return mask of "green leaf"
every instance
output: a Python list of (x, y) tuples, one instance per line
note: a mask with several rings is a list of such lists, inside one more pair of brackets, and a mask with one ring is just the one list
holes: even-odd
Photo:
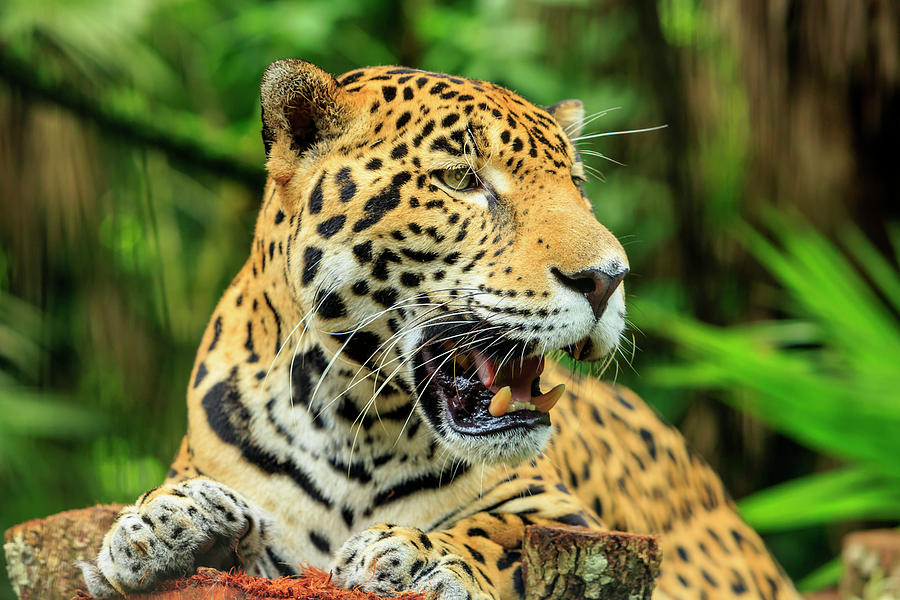
[(758, 492), (739, 501), (738, 505), (745, 520), (759, 532), (764, 533), (796, 529), (813, 525), (837, 523), (853, 519), (900, 520), (900, 479), (885, 476), (860, 467), (852, 467), (804, 477)]
[(828, 562), (796, 582), (797, 588), (802, 592), (816, 591), (836, 585), (840, 578), (843, 571), (843, 565), (838, 557)]
[[(789, 316), (784, 320), (729, 327), (714, 327), (677, 313), (652, 300), (632, 302), (631, 315), (637, 325), (673, 341), (680, 360), (649, 368), (645, 378), (657, 385), (678, 390), (713, 389), (727, 403), (758, 418), (802, 444), (846, 463), (846, 467), (797, 479), (751, 495), (738, 503), (747, 521), (760, 531), (773, 533), (850, 521), (869, 520), (900, 520), (900, 415), (900, 325), (896, 316), (900, 300), (900, 274), (865, 238), (852, 229), (843, 236), (849, 255), (808, 226), (770, 214), (769, 223), (775, 242), (744, 225), (736, 229), (739, 238), (785, 290), (776, 308)], [(821, 577), (834, 573), (826, 569)]]
[(106, 427), (107, 419), (96, 412), (73, 404), (48, 393), (13, 387), (5, 387), (0, 390), (0, 413), (3, 417), (0, 421), (0, 434), (60, 439), (85, 437), (96, 433)]

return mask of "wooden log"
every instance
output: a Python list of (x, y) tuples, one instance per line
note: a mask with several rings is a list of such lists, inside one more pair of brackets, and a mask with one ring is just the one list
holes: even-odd
[[(80, 569), (74, 565), (77, 560), (93, 560), (99, 550), (102, 540), (123, 505), (99, 505), (94, 507), (69, 511), (15, 525), (4, 533), (4, 548), (8, 573), (15, 592), (20, 600), (89, 600), (90, 596), (84, 592), (85, 584)], [(331, 583), (329, 574), (311, 569), (294, 578), (269, 579), (237, 573), (227, 573), (213, 569), (200, 568), (195, 576), (163, 584), (161, 589), (150, 593), (129, 595), (128, 600), (266, 600), (271, 599), (316, 600), (385, 600), (374, 595), (354, 590), (344, 590)], [(412, 592), (398, 595), (398, 600), (424, 600), (426, 595)]]
[(637, 599), (650, 600), (659, 572), (660, 556), (655, 537), (617, 532), (599, 532), (577, 527), (552, 527), (532, 525), (526, 528), (523, 550), (523, 573), (526, 600), (548, 599), (563, 600), (587, 598), (600, 600)]
[(842, 558), (844, 569), (839, 588), (840, 596), (845, 599), (858, 598), (865, 600), (872, 598), (900, 598), (900, 529), (882, 529), (856, 532), (846, 535), (843, 541)]
[(4, 533), (4, 547), (7, 569), (14, 591), (21, 600), (70, 600), (84, 584), (80, 570), (75, 565), (76, 560), (92, 560), (99, 550), (103, 537), (114, 521), (122, 505), (99, 505), (94, 507), (63, 512), (43, 519), (35, 519), (12, 527)]
[[(617, 598), (650, 598), (659, 569), (659, 554), (654, 537), (614, 532), (595, 532), (583, 528), (528, 526), (523, 546), (523, 571), (527, 599)], [(69, 511), (17, 525), (6, 531), (4, 548), (10, 580), (20, 600), (56, 600), (87, 599), (81, 572), (75, 565), (76, 560), (92, 560), (121, 506), (109, 505)], [(367, 600), (376, 596), (356, 590), (342, 590), (333, 585), (328, 573), (307, 569), (299, 577), (273, 580), (201, 568), (195, 576), (166, 584), (154, 593), (130, 595), (129, 600), (264, 600), (272, 598), (292, 598), (296, 600)], [(406, 600), (417, 600), (426, 596), (410, 591), (397, 597)]]

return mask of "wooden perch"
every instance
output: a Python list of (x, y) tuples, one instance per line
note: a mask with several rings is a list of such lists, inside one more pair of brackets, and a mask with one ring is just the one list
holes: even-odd
[(858, 598), (863, 600), (900, 597), (900, 530), (892, 529), (883, 529), (851, 533), (843, 539), (842, 559), (844, 570), (839, 588), (840, 597), (845, 599)]
[[(659, 571), (659, 554), (654, 537), (611, 532), (594, 532), (583, 528), (528, 526), (523, 546), (523, 573), (527, 599), (612, 598), (649, 598)], [(6, 531), (4, 548), (11, 582), (20, 600), (56, 600), (87, 599), (81, 574), (73, 562), (93, 558), (121, 506), (111, 505), (70, 511), (20, 524)], [(277, 598), (300, 600), (374, 600), (376, 596), (355, 590), (343, 590), (333, 585), (327, 573), (309, 568), (296, 578), (268, 579), (201, 568), (195, 576), (167, 583), (154, 593), (130, 595), (129, 600), (272, 600)], [(425, 594), (408, 592), (396, 597), (403, 600), (422, 600)]]
[(548, 599), (562, 600), (587, 598), (605, 600), (625, 598), (650, 600), (659, 571), (660, 556), (655, 537), (616, 532), (598, 532), (576, 527), (552, 527), (533, 525), (526, 528), (523, 550), (523, 574), (526, 600)]
[(91, 560), (96, 556), (103, 538), (122, 506), (118, 505), (101, 505), (90, 508), (68, 511), (45, 518), (28, 521), (10, 528), (4, 533), (4, 547), (8, 574), (14, 590), (21, 600), (70, 600), (84, 584), (80, 570), (74, 564), (76, 560)]

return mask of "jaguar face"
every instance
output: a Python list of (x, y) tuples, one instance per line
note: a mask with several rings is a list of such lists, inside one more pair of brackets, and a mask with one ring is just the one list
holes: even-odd
[(302, 61), (280, 61), (269, 67), (263, 82), (263, 117), (269, 169), (291, 223), (286, 276), (295, 300), (326, 348), (356, 372), (347, 389), (363, 379), (372, 395), (356, 399), (361, 405), (375, 398), (382, 409), (409, 402), (451, 454), (467, 461), (518, 461), (540, 452), (549, 437), (552, 409), (564, 387), (540, 381), (547, 354), (562, 349), (581, 361), (597, 361), (615, 351), (625, 325), (624, 277), (629, 265), (620, 243), (594, 216), (581, 188), (583, 167), (569, 136), (576, 137), (584, 113), (579, 101), (567, 101), (544, 110), (491, 83), (395, 67), (377, 67), (353, 71), (337, 79)]

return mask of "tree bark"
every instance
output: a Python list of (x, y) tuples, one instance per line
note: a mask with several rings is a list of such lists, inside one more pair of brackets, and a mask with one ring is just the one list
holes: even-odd
[(854, 598), (893, 598), (900, 597), (900, 530), (892, 529), (883, 529), (851, 533), (844, 538), (842, 556), (844, 570), (839, 588), (840, 597), (845, 599)]
[(548, 599), (563, 600), (587, 598), (600, 600), (639, 599), (650, 600), (659, 571), (660, 556), (655, 537), (617, 532), (598, 532), (576, 527), (551, 527), (532, 525), (526, 528), (523, 550), (523, 573), (526, 600)]
[(8, 573), (14, 590), (21, 600), (70, 600), (84, 584), (80, 570), (75, 565), (76, 560), (92, 560), (99, 550), (103, 537), (114, 521), (122, 505), (99, 505), (94, 507), (63, 512), (43, 519), (35, 519), (12, 527), (4, 533), (4, 548)]

